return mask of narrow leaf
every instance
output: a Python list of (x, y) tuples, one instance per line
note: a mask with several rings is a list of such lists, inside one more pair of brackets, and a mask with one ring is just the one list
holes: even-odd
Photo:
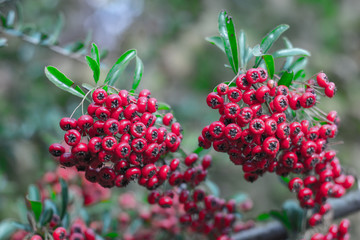
[(158, 110), (171, 110), (171, 106), (167, 104), (162, 102), (158, 102)]
[(290, 86), (294, 76), (294, 73), (293, 72), (289, 72), (285, 71), (281, 77), (282, 78), (278, 81), (278, 85), (284, 85), (288, 87)]
[(53, 216), (53, 210), (50, 208), (46, 209), (42, 212), (42, 213), (40, 217), (40, 218), (39, 222), (41, 226), (43, 226), (50, 222)]
[(36, 221), (38, 221), (40, 217), (42, 210), (42, 203), (38, 201), (36, 201), (30, 200), (28, 196), (27, 195), (27, 199), (30, 204), (31, 209), (34, 214)]
[(132, 87), (132, 90), (136, 90), (138, 86), (140, 83), (143, 73), (143, 69), (144, 67), (141, 59), (137, 56), (136, 57), (136, 65), (135, 70), (134, 79)]
[(28, 193), (26, 197), (26, 198), (30, 205), (31, 209), (34, 214), (36, 220), (38, 221), (42, 211), (42, 206), (40, 192), (38, 188), (35, 185), (31, 184), (28, 188)]
[(100, 72), (100, 67), (97, 61), (92, 58), (88, 56), (86, 56), (86, 60), (90, 68), (92, 69), (93, 73), (93, 78), (96, 84), (99, 80)]
[(192, 152), (198, 154), (202, 152), (204, 149), (203, 147), (198, 147)]
[(283, 204), (283, 208), (286, 214), (290, 224), (291, 228), (291, 230), (298, 232), (300, 232), (302, 229), (302, 223), (305, 216), (304, 211), (305, 210), (301, 208), (298, 203), (293, 200), (288, 200)]
[(65, 215), (67, 209), (68, 201), (68, 187), (66, 182), (61, 178), (60, 180), (61, 188), (61, 198), (62, 196), (60, 218), (63, 219)]
[(53, 45), (57, 43), (59, 37), (64, 25), (64, 18), (65, 18), (63, 13), (60, 13), (58, 17), (58, 19), (53, 32), (50, 36), (45, 42), (44, 40), (44, 44)]
[(6, 20), (6, 26), (10, 28), (13, 27), (13, 26), (15, 22), (15, 11), (11, 10), (8, 13)]
[(265, 221), (269, 219), (270, 218), (270, 214), (268, 213), (262, 213), (258, 215), (256, 219), (259, 221)]
[(99, 66), (100, 64), (100, 57), (98, 48), (96, 44), (94, 43), (92, 44), (91, 53), (91, 58), (93, 58), (98, 64)]
[(272, 55), (264, 55), (263, 58), (265, 62), (267, 69), (270, 79), (273, 79), (274, 74), (275, 70), (275, 66), (274, 59)]
[(271, 210), (269, 213), (271, 217), (272, 217), (278, 220), (284, 224), (284, 225), (287, 229), (291, 229), (291, 226), (285, 211), (279, 212), (280, 211)]
[(255, 46), (254, 47), (251, 52), (253, 56), (260, 57), (258, 56), (263, 56), (263, 53), (261, 48), (259, 44)]
[[(281, 35), (283, 33), (289, 28), (289, 26), (285, 24), (281, 24), (267, 34), (262, 40), (260, 45), (262, 50), (262, 54), (266, 54), (274, 43)], [(259, 66), (260, 63), (262, 59), (259, 57), (257, 57), (255, 63), (256, 61), (255, 67)]]
[[(283, 70), (288, 70), (293, 61), (294, 57), (292, 56), (288, 56), (290, 57), (287, 57), (283, 67)], [(293, 46), (289, 39), (285, 37), (283, 37), (284, 42), (287, 49), (289, 49), (293, 48)]]
[(220, 49), (225, 53), (225, 49), (223, 41), (221, 37), (217, 36), (212, 36), (214, 37), (206, 37), (205, 40), (216, 46)]
[(246, 59), (247, 52), (246, 43), (246, 38), (245, 34), (243, 30), (241, 30), (239, 36), (239, 46), (240, 56), (241, 64), (241, 68), (245, 68), (247, 64)]
[(30, 186), (29, 184), (28, 191), (28, 199), (32, 201), (41, 201), (40, 191), (39, 191), (38, 187), (32, 184)]
[(304, 69), (307, 64), (308, 61), (306, 57), (301, 57), (295, 61), (289, 68), (289, 71), (297, 72), (302, 69)]
[(288, 57), (291, 56), (311, 56), (310, 52), (309, 52), (306, 50), (299, 48), (292, 48), (288, 49), (282, 49), (277, 51), (272, 54), (274, 58)]
[(238, 48), (237, 41), (234, 24), (233, 23), (232, 17), (227, 14), (226, 11), (221, 11), (219, 15), (218, 22), (218, 26), (220, 35), (223, 41), (223, 45), (225, 46), (225, 52), (229, 60), (230, 65), (231, 65), (234, 72), (236, 75), (238, 72), (238, 68), (239, 64), (238, 59)]
[(77, 90), (71, 87), (74, 83), (73, 81), (68, 78), (62, 73), (59, 70), (52, 66), (49, 66), (45, 68), (45, 74), (50, 81), (54, 84), (61, 89), (70, 93), (76, 96), (83, 98), (83, 97), (85, 94), (78, 89)]
[(294, 77), (294, 80), (296, 80), (300, 78), (305, 78), (306, 75), (305, 70), (301, 69), (303, 70), (299, 70), (298, 73), (297, 71)]
[(112, 67), (106, 77), (104, 84), (113, 85), (117, 81), (119, 77), (128, 65), (131, 60), (136, 56), (136, 50), (132, 49), (130, 50), (129, 50), (122, 55)]

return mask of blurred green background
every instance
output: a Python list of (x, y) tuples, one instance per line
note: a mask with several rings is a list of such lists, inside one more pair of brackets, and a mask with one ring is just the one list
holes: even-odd
[[(126, 49), (135, 48), (144, 63), (145, 70), (140, 88), (149, 88), (154, 96), (171, 105), (184, 128), (183, 148), (190, 150), (196, 149), (197, 138), (202, 128), (218, 117), (216, 112), (209, 110), (205, 102), (206, 95), (216, 84), (233, 78), (232, 70), (223, 67), (227, 60), (223, 53), (203, 39), (208, 36), (217, 35), (217, 18), (220, 10), (225, 9), (232, 15), (237, 30), (244, 29), (252, 47), (261, 41), (262, 36), (277, 25), (283, 23), (290, 24), (290, 29), (283, 35), (290, 39), (294, 46), (309, 50), (312, 54), (307, 68), (309, 76), (323, 69), (338, 88), (336, 99), (324, 99), (320, 105), (325, 111), (337, 110), (341, 118), (341, 124), (337, 140), (345, 143), (334, 146), (344, 166), (355, 172), (360, 172), (360, 164), (358, 158), (360, 154), (360, 66), (360, 0), (339, 1), (331, 0), (269, 0), (265, 1), (251, 0), (206, 0), (200, 1), (178, 0), (167, 1), (153, 0), (84, 0), (80, 1), (62, 0), (27, 0), (22, 2), (25, 23), (37, 26), (40, 31), (51, 33), (59, 13), (63, 11), (66, 21), (59, 40), (61, 45), (82, 39), (91, 31), (93, 39), (101, 49), (106, 49), (110, 52), (103, 65), (110, 66)], [(25, 194), (27, 186), (41, 177), (46, 170), (54, 169), (55, 165), (49, 156), (47, 149), (50, 143), (61, 140), (62, 136), (57, 124), (62, 116), (69, 116), (80, 100), (58, 89), (47, 80), (44, 74), (44, 66), (54, 65), (77, 83), (92, 82), (92, 73), (86, 64), (61, 55), (44, 47), (31, 44), (14, 37), (8, 37), (0, 32), (0, 37), (8, 38), (8, 46), (0, 50), (0, 219), (15, 216), (16, 208), (13, 199)], [(215, 162), (209, 177), (219, 185), (224, 196), (229, 196), (242, 191), (249, 192), (255, 203), (254, 215), (272, 208), (279, 208), (286, 198), (295, 198), (279, 182), (277, 178), (268, 174), (253, 184), (244, 182), (240, 167), (235, 167), (223, 154), (214, 154)], [(117, 87), (126, 88), (131, 87), (132, 76), (129, 70)], [(13, 8), (16, 1), (1, 0), (0, 11), (4, 13)], [(353, 216), (355, 226), (360, 223), (360, 214)], [(354, 239), (360, 236), (360, 229), (353, 228)], [(282, 41), (274, 48), (282, 46)]]

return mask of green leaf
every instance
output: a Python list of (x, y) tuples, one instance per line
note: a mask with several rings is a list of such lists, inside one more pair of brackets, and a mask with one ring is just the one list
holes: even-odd
[(257, 222), (258, 221), (265, 221), (269, 219), (270, 218), (270, 214), (268, 213), (262, 213), (260, 214), (256, 217)]
[(274, 59), (272, 55), (264, 55), (263, 58), (265, 62), (267, 69), (270, 79), (273, 79), (274, 74), (275, 70), (275, 66)]
[(55, 203), (52, 201), (48, 199), (45, 199), (44, 204), (44, 208), (47, 209), (52, 209), (53, 213), (57, 215), (59, 215), (59, 212), (57, 207)]
[(301, 57), (295, 61), (289, 68), (289, 71), (297, 72), (302, 69), (304, 69), (307, 64), (308, 61), (306, 57)]
[[(281, 35), (283, 33), (289, 28), (289, 26), (285, 24), (281, 24), (268, 33), (262, 40), (260, 45), (263, 54), (266, 54), (274, 43)], [(257, 57), (255, 63), (256, 63), (255, 66), (256, 68), (260, 63), (262, 59), (263, 58)]]
[(68, 92), (76, 96), (83, 98), (84, 95), (85, 97), (85, 93), (79, 88), (75, 89), (71, 87), (74, 85), (74, 82), (68, 78), (62, 73), (59, 70), (52, 66), (49, 66), (45, 68), (45, 73), (48, 79), (58, 87), (63, 90)]
[(221, 11), (219, 15), (218, 22), (219, 27), (218, 25), (220, 35), (223, 41), (223, 45), (225, 46), (225, 52), (229, 60), (229, 62), (235, 74), (239, 73), (238, 72), (239, 63), (238, 56), (238, 48), (236, 35), (232, 17), (227, 14), (226, 11)]
[(290, 230), (291, 228), (291, 226), (289, 220), (285, 211), (281, 211), (271, 210), (269, 213), (271, 217), (272, 217), (278, 220), (283, 223), (283, 224), (286, 228)]
[(138, 86), (140, 83), (143, 73), (143, 71), (144, 67), (141, 59), (137, 56), (136, 57), (136, 65), (135, 70), (134, 79), (132, 87), (132, 90), (136, 90)]
[(14, 10), (10, 10), (8, 13), (6, 20), (6, 25), (8, 28), (12, 28), (14, 26), (15, 20), (15, 15), (16, 15)]
[(104, 237), (109, 238), (116, 238), (121, 236), (117, 233), (115, 232), (111, 232), (106, 234), (105, 233)]
[(162, 102), (158, 102), (158, 110), (171, 110), (171, 106), (167, 104)]
[(32, 184), (28, 186), (28, 199), (32, 201), (41, 201), (41, 197), (40, 192), (37, 186), (36, 186)]
[(254, 47), (251, 52), (253, 56), (259, 57), (264, 55), (263, 54), (263, 53), (261, 48), (259, 44), (258, 44), (255, 46)]
[(53, 210), (50, 208), (46, 209), (45, 208), (41, 215), (39, 220), (40, 226), (43, 226), (50, 222), (53, 216)]
[(221, 37), (219, 36), (215, 36), (211, 37), (206, 37), (205, 40), (216, 46), (220, 49), (225, 53), (225, 49), (223, 41)]
[(92, 69), (93, 73), (93, 78), (96, 84), (99, 80), (100, 72), (100, 67), (96, 60), (95, 60), (92, 58), (88, 56), (86, 56), (86, 60), (90, 68)]
[(279, 176), (281, 180), (282, 181), (286, 184), (288, 184), (290, 182), (290, 178), (289, 177)]
[(306, 75), (305, 70), (300, 70), (297, 72), (296, 73), (294, 77), (294, 80), (296, 80), (300, 78), (305, 78)]
[(192, 152), (198, 154), (204, 150), (204, 148), (202, 147), (198, 147)]
[(61, 207), (60, 218), (63, 219), (65, 215), (67, 209), (68, 201), (68, 187), (66, 182), (61, 178), (60, 177), (61, 191)]
[(36, 221), (38, 221), (40, 217), (42, 210), (42, 204), (41, 202), (36, 200), (32, 200), (32, 197), (31, 199), (30, 194), (28, 194), (27, 197), (27, 199), (30, 204), (31, 209), (34, 214)]
[(56, 25), (54, 26), (54, 30), (53, 32), (47, 40), (43, 42), (43, 44), (48, 45), (53, 45), (57, 43), (59, 37), (64, 25), (64, 18), (65, 18), (63, 13), (60, 13), (58, 17), (58, 19)]
[(220, 196), (220, 191), (217, 185), (212, 181), (208, 179), (206, 179), (205, 183), (208, 188), (213, 196), (218, 197)]
[(284, 71), (284, 72), (279, 81), (278, 80), (278, 85), (284, 85), (288, 87), (290, 86), (294, 76), (294, 74), (295, 73), (291, 72)]
[(91, 58), (95, 60), (97, 60), (95, 61), (99, 64), (97, 65), (100, 65), (100, 57), (98, 48), (96, 44), (94, 43), (92, 44), (91, 53)]
[(104, 83), (112, 86), (117, 81), (119, 77), (128, 65), (131, 60), (136, 56), (136, 50), (132, 49), (130, 50), (129, 50), (122, 55), (112, 67), (107, 75), (105, 80)]
[(5, 38), (0, 38), (0, 48), (3, 47), (7, 46), (8, 44), (7, 43), (7, 39)]
[(241, 68), (245, 68), (247, 64), (246, 59), (247, 53), (246, 42), (246, 38), (245, 34), (243, 30), (241, 30), (239, 36), (239, 46), (240, 56), (241, 64)]
[(274, 58), (279, 58), (293, 56), (311, 56), (310, 52), (309, 52), (306, 50), (299, 48), (292, 48), (288, 49), (282, 49), (277, 51), (272, 54)]
[[(292, 63), (294, 58), (293, 56), (288, 56), (290, 57), (287, 57), (283, 67), (283, 70), (288, 70), (288, 69)], [(293, 47), (292, 43), (287, 39), (289, 38), (283, 37), (284, 42), (287, 49), (289, 49), (293, 48)]]
[(268, 51), (274, 43), (280, 36), (283, 33), (288, 29), (289, 29), (289, 26), (285, 24), (282, 24), (278, 26), (266, 35), (262, 40), (261, 44), (261, 48), (264, 54), (268, 52)]
[(291, 231), (292, 230), (296, 232), (300, 232), (302, 229), (302, 225), (305, 215), (305, 214), (304, 210), (300, 207), (298, 203), (293, 200), (288, 200), (283, 204), (283, 208), (289, 221), (291, 227)]
[(8, 220), (0, 222), (0, 239), (10, 239), (10, 236), (16, 231), (20, 229), (25, 229), (23, 230), (31, 231), (31, 228), (27, 225), (21, 224), (13, 221), (9, 221)]

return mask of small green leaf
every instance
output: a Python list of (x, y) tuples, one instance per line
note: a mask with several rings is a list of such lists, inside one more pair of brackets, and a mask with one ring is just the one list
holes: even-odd
[(220, 196), (220, 191), (218, 186), (212, 181), (208, 179), (206, 179), (205, 183), (207, 187), (208, 187), (210, 191), (213, 196), (218, 197)]
[(192, 152), (198, 154), (204, 150), (204, 148), (202, 147), (198, 147)]
[(61, 207), (60, 218), (63, 219), (65, 215), (67, 209), (68, 201), (68, 187), (66, 182), (61, 178), (60, 177), (61, 191)]
[(74, 53), (78, 52), (84, 48), (84, 43), (80, 41), (78, 41), (73, 43), (67, 44), (67, 45), (63, 47), (67, 52), (68, 50), (68, 53)]
[(283, 223), (283, 224), (286, 228), (290, 230), (291, 229), (291, 225), (288, 218), (286, 213), (285, 211), (281, 211), (271, 210), (269, 213), (271, 217), (272, 217), (278, 220)]
[(230, 65), (231, 65), (234, 72), (236, 75), (238, 72), (239, 63), (238, 56), (238, 50), (237, 39), (233, 22), (232, 17), (227, 14), (226, 11), (221, 11), (219, 15), (218, 22), (219, 27), (218, 25), (220, 35), (223, 41), (223, 44), (225, 48), (225, 52), (229, 60)]
[(305, 78), (306, 75), (305, 70), (301, 69), (303, 70), (301, 70), (297, 72), (296, 73), (294, 77), (294, 80), (296, 80), (300, 78)]
[(132, 49), (130, 50), (129, 50), (122, 55), (112, 67), (106, 77), (104, 84), (107, 84), (111, 86), (117, 81), (119, 77), (128, 65), (131, 60), (136, 57), (136, 50)]
[(109, 238), (116, 238), (120, 236), (118, 233), (114, 232), (112, 232), (105, 234), (104, 237)]
[(310, 52), (309, 52), (306, 50), (299, 48), (292, 48), (288, 49), (282, 49), (277, 51), (272, 54), (274, 58), (279, 58), (293, 56), (311, 56)]
[[(290, 57), (287, 57), (283, 67), (283, 70), (288, 70), (288, 69), (292, 63), (294, 58), (293, 56), (288, 56)], [(284, 42), (287, 49), (289, 49), (293, 48), (293, 46), (289, 39), (285, 37), (283, 37)]]
[(288, 177), (280, 176), (280, 179), (286, 184), (288, 184), (290, 182), (290, 178)]
[(48, 45), (53, 45), (57, 43), (59, 37), (64, 25), (64, 18), (65, 18), (63, 13), (60, 13), (58, 17), (58, 19), (53, 32), (47, 40), (43, 42), (43, 44)]
[(269, 219), (270, 218), (270, 214), (268, 213), (262, 213), (260, 214), (256, 217), (257, 222), (258, 221), (265, 221)]
[(52, 201), (48, 199), (45, 199), (44, 204), (44, 208), (47, 209), (52, 209), (53, 213), (57, 215), (59, 215), (59, 212), (57, 207), (55, 203)]
[(32, 184), (28, 186), (28, 199), (32, 201), (41, 201), (41, 197), (40, 192), (37, 186), (36, 186)]
[(291, 72), (284, 71), (284, 72), (279, 81), (278, 80), (278, 85), (283, 85), (288, 87), (290, 86), (294, 76), (294, 74), (295, 73)]
[(289, 71), (297, 72), (302, 69), (304, 69), (307, 64), (308, 61), (306, 57), (301, 57), (295, 61), (289, 68)]
[(288, 200), (283, 204), (283, 208), (289, 221), (291, 227), (291, 231), (292, 230), (296, 232), (300, 232), (302, 229), (302, 225), (305, 215), (304, 209), (301, 208), (298, 203), (293, 200)]
[(7, 39), (5, 38), (0, 38), (0, 48), (3, 47), (7, 46)]
[(261, 48), (259, 44), (258, 44), (255, 46), (254, 47), (251, 52), (253, 56), (259, 57), (264, 55), (263, 54), (263, 53)]
[(167, 104), (162, 102), (158, 102), (158, 110), (171, 110), (171, 106)]
[(45, 68), (45, 73), (48, 79), (58, 87), (65, 91), (66, 91), (76, 96), (83, 98), (84, 95), (85, 97), (85, 93), (79, 88), (75, 89), (71, 87), (74, 85), (74, 82), (68, 78), (62, 73), (59, 70), (52, 66), (49, 66)]
[(93, 73), (93, 77), (96, 84), (99, 80), (100, 72), (100, 67), (96, 60), (95, 60), (92, 58), (88, 56), (86, 56), (86, 60), (89, 66), (92, 69)]
[(50, 208), (46, 209), (45, 208), (41, 215), (39, 220), (40, 226), (43, 226), (50, 222), (53, 216), (53, 210)]
[(30, 204), (31, 209), (34, 214), (36, 221), (38, 221), (40, 217), (42, 210), (42, 203), (39, 201), (30, 200), (32, 199), (28, 197), (30, 196), (28, 194), (27, 199)]
[(239, 46), (240, 56), (241, 64), (241, 68), (245, 68), (247, 64), (246, 59), (247, 53), (246, 42), (246, 38), (245, 34), (243, 30), (241, 30), (239, 36)]
[(16, 231), (20, 229), (25, 229), (23, 230), (31, 231), (31, 228), (27, 225), (22, 224), (12, 221), (6, 221), (8, 220), (0, 222), (0, 239), (10, 239), (11, 235)]
[(144, 67), (141, 59), (137, 56), (136, 57), (136, 65), (135, 70), (134, 79), (132, 87), (132, 90), (136, 90), (138, 86), (140, 83), (143, 73), (143, 69)]
[(272, 55), (264, 55), (263, 58), (265, 62), (267, 69), (270, 79), (273, 79), (274, 74), (275, 70), (275, 66), (274, 59)]
[(12, 28), (14, 26), (15, 20), (15, 15), (16, 15), (14, 10), (10, 10), (8, 13), (6, 20), (6, 25), (8, 28)]
[(223, 41), (221, 37), (219, 36), (214, 36), (212, 37), (206, 37), (205, 40), (216, 46), (225, 53), (225, 49)]
[[(274, 43), (281, 35), (283, 33), (289, 28), (289, 26), (285, 24), (281, 24), (268, 33), (262, 40), (260, 45), (263, 54), (266, 54)], [(259, 66), (260, 62), (261, 62), (262, 58), (258, 57), (257, 56), (255, 63), (255, 67)]]
[(95, 61), (99, 64), (97, 65), (100, 65), (100, 57), (98, 48), (96, 44), (94, 43), (92, 44), (91, 53), (91, 58), (95, 60), (97, 60)]

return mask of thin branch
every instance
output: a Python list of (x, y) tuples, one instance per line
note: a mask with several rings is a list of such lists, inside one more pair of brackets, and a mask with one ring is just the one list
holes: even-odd
[[(273, 221), (268, 224), (251, 229), (243, 231), (232, 236), (232, 240), (284, 240), (288, 238), (288, 233), (285, 227), (279, 221)], [(339, 199), (330, 199), (329, 202), (332, 206), (334, 219), (336, 219), (344, 217), (354, 213), (360, 211), (360, 189), (355, 191), (351, 192)]]

